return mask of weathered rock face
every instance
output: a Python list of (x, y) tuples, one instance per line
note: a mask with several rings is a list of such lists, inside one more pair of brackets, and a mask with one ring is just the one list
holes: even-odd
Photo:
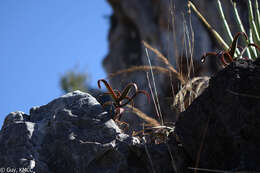
[(1, 169), (14, 168), (18, 171), (24, 168), (31, 169), (32, 172), (41, 173), (59, 173), (70, 172), (68, 173), (105, 172), (152, 172), (152, 168), (158, 172), (172, 172), (172, 168), (170, 158), (169, 151), (165, 145), (151, 146), (147, 146), (149, 152), (151, 152), (152, 166), (144, 147), (137, 138), (131, 137), (122, 133), (115, 123), (110, 117), (108, 113), (104, 112), (102, 106), (90, 95), (79, 91), (75, 91), (56, 99), (44, 106), (31, 108), (30, 115), (27, 115), (22, 112), (13, 112), (8, 115), (0, 132), (0, 161)]
[[(190, 49), (187, 45), (187, 41), (192, 39), (190, 23), (194, 32), (194, 45), (193, 57), (195, 61), (199, 59), (201, 58), (202, 54), (216, 48), (216, 43), (193, 12), (190, 19), (188, 15), (187, 1), (183, 0), (177, 0), (173, 1), (165, 0), (107, 0), (113, 9), (113, 14), (111, 17), (111, 25), (109, 35), (109, 52), (103, 63), (105, 69), (108, 74), (116, 72), (120, 70), (129, 68), (133, 66), (148, 65), (147, 55), (144, 47), (141, 41), (143, 40), (149, 43), (152, 47), (156, 48), (164, 55), (168, 58), (172, 65), (176, 66), (176, 59), (182, 56), (190, 58)], [(172, 78), (162, 73), (155, 73), (156, 86), (159, 96), (159, 100), (163, 116), (165, 117), (166, 121), (175, 121), (175, 114), (171, 107), (173, 100), (173, 94), (179, 89), (178, 83), (173, 75)], [(121, 89), (129, 82), (136, 82), (140, 88), (150, 91), (148, 85), (145, 71), (139, 71), (130, 73), (118, 75), (109, 80), (114, 88)], [(222, 21), (215, 15), (218, 13), (217, 8), (216, 1), (204, 0), (193, 0), (197, 7), (217, 31), (221, 32), (223, 29)], [(148, 104), (144, 97), (140, 97), (135, 100), (135, 106), (139, 108), (151, 117), (157, 118), (153, 104)], [(134, 116), (123, 116), (130, 123), (132, 127), (141, 124), (141, 120)], [(166, 67), (157, 59), (155, 54), (149, 51), (149, 55), (152, 65)], [(232, 8), (230, 1), (222, 1), (222, 5), (226, 14), (231, 14)], [(238, 31), (234, 26), (235, 21), (231, 15), (226, 17), (232, 28), (234, 34)], [(247, 19), (246, 10), (241, 10), (242, 20)], [(200, 73), (201, 67), (195, 62), (195, 69), (196, 73)], [(238, 6), (246, 6), (246, 0), (240, 1)], [(173, 84), (174, 91), (173, 92), (171, 84)], [(187, 66), (181, 65), (185, 68)], [(214, 62), (211, 64), (217, 64)]]
[(198, 97), (186, 111), (182, 113), (176, 124), (176, 131), (184, 148), (187, 152), (189, 156), (193, 161), (192, 167), (206, 168), (211, 169), (240, 171), (244, 170), (251, 171), (260, 171), (260, 162), (259, 158), (260, 152), (260, 102), (260, 58), (256, 62), (248, 61), (237, 61), (232, 63), (226, 68), (210, 79), (209, 86), (202, 95)]
[[(114, 152), (113, 149), (119, 141), (127, 141), (134, 144), (139, 141), (125, 136), (120, 136), (120, 131), (113, 121), (109, 119), (108, 114), (102, 110), (101, 105), (90, 95), (79, 92), (73, 92), (55, 100), (45, 106), (32, 108), (30, 112), (30, 116), (26, 115), (21, 112), (12, 113), (7, 116), (1, 131), (0, 142), (1, 146), (0, 150), (1, 156), (0, 162), (3, 167), (10, 167), (17, 168), (28, 167), (32, 169), (36, 172), (84, 172), (87, 170), (93, 170), (100, 166), (100, 171), (103, 169), (111, 169), (118, 170), (122, 168), (123, 160), (120, 152)], [(102, 157), (105, 155), (118, 156), (114, 158), (117, 165), (103, 163)], [(100, 158), (100, 162), (93, 163), (93, 161)], [(120, 139), (116, 140), (117, 135)]]

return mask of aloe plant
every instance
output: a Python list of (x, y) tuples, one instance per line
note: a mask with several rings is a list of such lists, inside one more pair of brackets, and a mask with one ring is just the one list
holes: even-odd
[[(248, 0), (249, 31), (248, 30), (247, 36), (248, 34), (248, 39), (243, 38), (243, 44), (245, 45), (249, 45), (250, 43), (254, 43), (259, 46), (260, 44), (260, 17), (258, 1), (256, 0), (255, 1), (254, 8), (253, 8), (251, 0)], [(229, 26), (231, 26), (227, 23), (226, 19), (220, 0), (217, 0), (217, 5), (222, 21), (224, 25), (224, 29), (225, 35), (229, 36), (227, 37), (225, 41), (216, 30), (212, 28), (210, 24), (208, 24), (207, 20), (204, 18), (196, 8), (194, 4), (190, 1), (188, 2), (188, 6), (192, 8), (195, 13), (197, 14), (200, 19), (212, 33), (220, 44), (222, 48), (226, 51), (230, 48), (226, 45), (230, 45), (232, 43), (233, 37)], [(236, 2), (232, 2), (233, 9), (235, 16), (235, 20), (238, 26), (239, 31), (245, 33), (246, 33), (246, 31), (240, 18), (238, 11)], [(260, 54), (260, 53), (256, 51), (255, 47), (249, 46), (246, 50), (247, 58), (255, 60)], [(238, 57), (239, 54), (240, 56), (240, 52), (237, 48), (234, 57)]]

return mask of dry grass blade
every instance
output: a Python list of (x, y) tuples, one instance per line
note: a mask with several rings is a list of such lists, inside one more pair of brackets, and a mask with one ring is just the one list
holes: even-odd
[(226, 50), (230, 49), (229, 48), (228, 44), (224, 41), (224, 40), (217, 32), (207, 21), (197, 9), (194, 4), (190, 1), (188, 1), (188, 7), (191, 7), (195, 13), (196, 13), (199, 18), (203, 23), (215, 37), (221, 46)]
[[(171, 66), (171, 65), (166, 57), (158, 50), (154, 48), (146, 42), (144, 41), (142, 41), (145, 47), (147, 48), (156, 54), (161, 61), (165, 64)], [(175, 73), (178, 73), (177, 70), (174, 69)]]
[(150, 45), (147, 42), (143, 41), (144, 46), (156, 54), (159, 59), (166, 65), (167, 65), (168, 69), (175, 74), (176, 74), (177, 77), (181, 82), (183, 85), (185, 82), (185, 81), (180, 73), (173, 67), (165, 56), (158, 50), (154, 48)]
[(134, 72), (137, 71), (150, 71), (151, 69), (162, 73), (169, 74), (169, 70), (166, 68), (158, 66), (151, 66), (153, 67), (147, 66), (133, 66), (127, 69), (120, 70), (114, 73), (109, 74), (108, 77), (108, 78), (112, 78), (113, 77), (121, 74)]
[(139, 117), (143, 119), (144, 121), (153, 126), (160, 126), (160, 123), (156, 120), (150, 117), (137, 108), (131, 106), (131, 105), (126, 105), (126, 107), (130, 109), (128, 110), (134, 113)]
[(147, 71), (146, 75), (148, 83), (148, 84), (152, 98), (154, 105), (156, 113), (156, 115), (160, 118), (161, 117), (159, 112), (158, 105), (159, 104), (156, 104), (154, 93), (152, 89), (151, 82), (150, 81), (148, 72)]
[(205, 80), (204, 81), (199, 83), (196, 88), (195, 91), (195, 93), (199, 94), (197, 95), (201, 94), (201, 93), (204, 87), (204, 90), (208, 85), (209, 80), (210, 78), (209, 77), (205, 77)]
[[(160, 106), (158, 95), (157, 88), (155, 82), (154, 74), (152, 68), (150, 68), (151, 75), (153, 87), (153, 90), (152, 90), (150, 82), (148, 72), (147, 74), (147, 78), (149, 86), (151, 93), (155, 92), (154, 93), (154, 97), (155, 96), (153, 99), (154, 103), (158, 110), (160, 121), (162, 125), (164, 124), (163, 119), (163, 118)], [(152, 67), (150, 57), (148, 51), (148, 50), (146, 47), (145, 50), (147, 56), (147, 60), (150, 67)], [(156, 99), (156, 103), (155, 101)]]
[[(206, 77), (195, 77), (188, 81), (178, 92), (175, 97), (173, 105), (176, 107), (178, 107), (180, 112), (184, 111), (191, 103), (194, 99), (200, 95), (204, 88), (205, 90), (206, 86), (207, 88), (208, 82), (210, 78), (205, 76)], [(184, 105), (188, 102), (185, 100), (189, 99), (189, 103), (186, 105)], [(188, 96), (187, 98), (187, 94), (190, 94), (189, 98)]]

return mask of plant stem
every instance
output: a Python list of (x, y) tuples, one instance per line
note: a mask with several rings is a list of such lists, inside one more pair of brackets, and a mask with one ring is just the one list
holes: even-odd
[(188, 1), (188, 7), (191, 7), (195, 13), (196, 13), (199, 18), (203, 23), (209, 30), (214, 36), (216, 38), (218, 42), (224, 50), (228, 50), (229, 48), (229, 46), (228, 45), (218, 33), (216, 30), (212, 28), (212, 27), (202, 15), (197, 9), (194, 4), (190, 1)]

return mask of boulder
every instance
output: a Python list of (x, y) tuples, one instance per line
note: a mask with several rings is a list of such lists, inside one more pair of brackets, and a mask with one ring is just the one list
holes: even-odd
[[(0, 132), (0, 158), (1, 172), (7, 172), (15, 168), (17, 172), (26, 171), (41, 173), (62, 173), (67, 172), (74, 173), (97, 172), (102, 173), (113, 172), (151, 172), (154, 170), (157, 172), (172, 172), (173, 169), (171, 165), (169, 150), (165, 145), (147, 145), (141, 142), (138, 138), (128, 136), (121, 131), (108, 113), (104, 111), (102, 106), (90, 94), (76, 91), (60, 97), (43, 106), (31, 108), (30, 115), (20, 112), (12, 112), (6, 117), (2, 128)], [(148, 158), (147, 152), (151, 153)]]
[(181, 113), (179, 119), (176, 123), (176, 132), (188, 156), (192, 161), (191, 167), (195, 167), (219, 170), (240, 171), (260, 171), (260, 162), (259, 158), (260, 152), (260, 102), (260, 57), (254, 62), (247, 60), (238, 60), (233, 62), (227, 67), (218, 73), (210, 79), (209, 86), (191, 105), (185, 112)]

